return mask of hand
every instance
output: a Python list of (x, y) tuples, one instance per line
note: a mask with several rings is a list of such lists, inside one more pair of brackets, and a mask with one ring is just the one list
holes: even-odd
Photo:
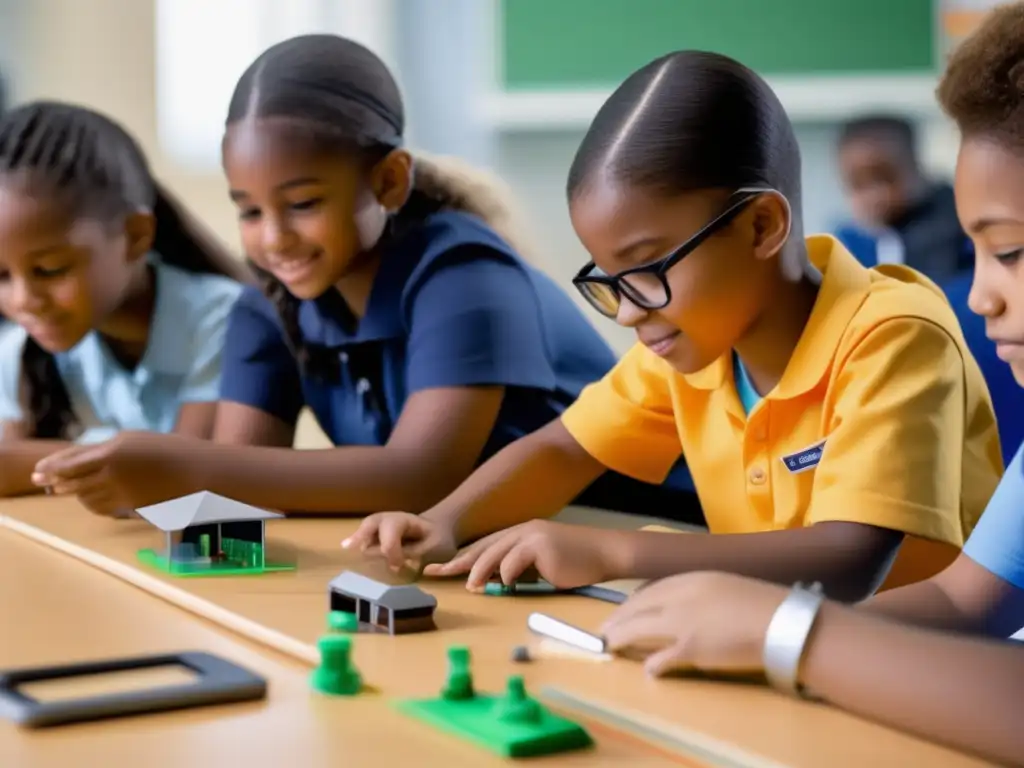
[(398, 571), (407, 561), (415, 561), (421, 564), (445, 562), (451, 559), (457, 551), (454, 534), (449, 528), (421, 516), (400, 512), (385, 512), (371, 515), (363, 520), (356, 532), (342, 542), (342, 548), (357, 549), (367, 555), (382, 555), (392, 570)]
[(789, 591), (786, 587), (730, 574), (707, 572), (697, 572), (675, 576), (658, 581), (638, 591), (612, 614), (601, 630), (610, 651), (646, 656), (645, 668), (649, 675), (660, 676), (674, 671), (695, 670), (712, 673), (755, 673), (763, 671), (762, 654), (768, 626), (774, 613)]
[(467, 589), (481, 591), (494, 574), (499, 574), (504, 584), (511, 584), (529, 570), (535, 569), (540, 576), (557, 588), (564, 589), (594, 584), (611, 578), (613, 555), (612, 545), (614, 532), (600, 529), (556, 523), (544, 520), (534, 520), (490, 535), (469, 546), (448, 563), (430, 567), (423, 572), (432, 576), (452, 576), (468, 572)]
[(140, 432), (124, 432), (107, 441), (92, 445), (74, 445), (38, 461), (31, 480), (36, 486), (50, 487), (55, 494), (74, 494), (92, 512), (105, 516), (122, 516), (138, 507), (180, 496), (201, 488), (185, 487), (194, 467), (196, 444), (206, 442), (174, 435)]

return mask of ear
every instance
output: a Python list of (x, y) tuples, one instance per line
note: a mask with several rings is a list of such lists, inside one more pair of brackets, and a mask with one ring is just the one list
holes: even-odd
[(389, 212), (397, 211), (406, 203), (412, 190), (414, 160), (407, 150), (395, 149), (375, 165), (371, 172), (370, 184), (377, 201)]
[(124, 229), (127, 246), (127, 261), (132, 262), (144, 257), (152, 249), (155, 237), (156, 223), (155, 216), (150, 212), (137, 212), (128, 215), (125, 220)]
[(784, 196), (776, 192), (761, 194), (752, 204), (754, 240), (754, 252), (757, 259), (766, 260), (776, 256), (788, 240), (792, 227), (792, 211), (788, 201)]

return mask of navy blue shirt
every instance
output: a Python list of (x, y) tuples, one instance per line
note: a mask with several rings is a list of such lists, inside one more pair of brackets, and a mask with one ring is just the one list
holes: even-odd
[[(479, 461), (558, 417), (586, 385), (603, 377), (616, 363), (615, 354), (566, 293), (545, 274), (525, 263), (501, 238), (477, 218), (454, 210), (433, 214), (388, 246), (371, 291), (365, 314), (357, 323), (338, 293), (332, 290), (315, 300), (301, 302), (297, 319), (304, 343), (334, 375), (323, 378), (303, 374), (285, 338), (276, 308), (261, 292), (249, 287), (235, 305), (226, 337), (220, 399), (246, 404), (294, 425), (302, 407), (308, 406), (334, 445), (385, 445), (408, 398), (415, 392), (438, 387), (501, 386), (506, 390), (496, 424)], [(605, 477), (589, 494), (592, 505), (622, 510), (643, 499), (644, 513), (657, 515), (647, 494), (634, 497), (635, 481)], [(687, 472), (681, 486), (693, 488)]]
[(244, 403), (293, 424), (303, 406), (310, 406), (324, 432), (337, 445), (385, 445), (409, 395), (429, 388), (496, 385), (507, 389), (487, 454), (557, 417), (585, 385), (602, 377), (615, 363), (614, 353), (569, 298), (550, 278), (523, 262), (509, 246), (479, 220), (464, 213), (447, 211), (432, 215), (412, 231), (406, 232), (385, 253), (363, 317), (355, 324), (341, 297), (334, 291), (300, 305), (299, 324), (305, 345), (318, 348), (335, 370), (335, 380), (303, 376), (287, 344), (274, 306), (257, 290), (249, 288), (235, 305), (227, 335), (221, 399)]

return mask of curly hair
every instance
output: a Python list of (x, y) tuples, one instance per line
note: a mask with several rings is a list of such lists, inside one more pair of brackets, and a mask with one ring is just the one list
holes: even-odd
[(952, 54), (936, 92), (939, 103), (965, 137), (982, 136), (1024, 150), (1024, 3), (1018, 2), (997, 7), (988, 13), (980, 25)]

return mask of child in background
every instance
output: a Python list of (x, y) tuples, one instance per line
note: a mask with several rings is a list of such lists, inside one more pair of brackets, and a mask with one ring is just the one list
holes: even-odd
[(125, 429), (173, 432), (207, 439), (212, 433), (228, 315), (243, 286), (234, 278), (246, 275), (245, 266), (216, 247), (153, 180), (140, 147), (119, 125), (92, 111), (67, 104), (40, 102), (19, 107), (0, 117), (0, 313), (13, 322), (0, 325), (0, 495), (36, 491), (30, 477), (37, 461), (74, 441), (92, 443)]
[[(999, 764), (1024, 766), (1024, 732), (1021, 728), (1020, 704), (1024, 683), (1024, 646), (1005, 638), (1024, 627), (1024, 451), (1015, 456), (962, 553), (952, 565), (932, 579), (881, 594), (853, 609), (828, 602), (816, 609), (817, 600), (798, 589), (788, 599), (786, 588), (724, 574), (687, 574), (667, 579), (641, 590), (611, 617), (604, 630), (611, 649), (649, 655), (646, 666), (652, 675), (693, 669), (710, 672), (767, 670), (791, 692), (801, 692), (885, 724), (974, 753)], [(976, 256), (970, 306), (985, 319), (987, 330), (1020, 385), (1024, 386), (1024, 91), (1024, 2), (997, 8), (954, 53), (938, 89), (940, 104), (961, 130), (961, 143), (956, 172), (956, 196), (960, 219), (974, 241)]]
[[(478, 590), (496, 572), (508, 584), (532, 565), (549, 581), (564, 588), (624, 577), (655, 578), (691, 570), (718, 569), (789, 583), (802, 579), (821, 580), (829, 594), (851, 600), (868, 596), (888, 577), (888, 586), (929, 577), (954, 559), (998, 482), (1002, 461), (991, 405), (980, 372), (967, 350), (954, 315), (936, 286), (909, 268), (893, 267), (885, 274), (864, 268), (831, 236), (802, 237), (799, 152), (792, 127), (777, 97), (755, 73), (723, 55), (686, 51), (659, 58), (630, 77), (602, 107), (582, 143), (570, 172), (568, 192), (573, 225), (594, 259), (574, 281), (599, 312), (637, 330), (639, 342), (600, 383), (588, 387), (560, 419), (498, 453), (453, 494), (421, 516), (395, 513), (371, 516), (345, 545), (383, 551), (394, 567), (411, 558), (437, 563), (427, 573), (453, 575), (469, 572), (468, 587)], [(660, 481), (682, 452), (688, 462), (712, 536), (610, 531), (536, 520), (556, 513), (599, 474), (609, 468), (652, 483)], [(455, 548), (491, 533), (453, 558)]]
[[(263, 276), (263, 291), (247, 290), (231, 317), (214, 446), (134, 434), (92, 449), (68, 451), (39, 465), (40, 480), (68, 493), (84, 484), (106, 483), (111, 504), (131, 506), (204, 489), (258, 505), (303, 512), (362, 512), (401, 508), (424, 510), (453, 490), (484, 457), (555, 419), (585, 385), (598, 379), (614, 365), (614, 354), (564, 291), (523, 259), (512, 243), (522, 230), (494, 189), (475, 175), (414, 157), (402, 146), (405, 120), (399, 89), (382, 61), (358, 43), (326, 34), (290, 39), (265, 51), (241, 77), (230, 104), (223, 147), (224, 168), (238, 213), (244, 248)], [(695, 495), (608, 475), (580, 498), (585, 503), (700, 521)], [(301, 407), (308, 406), (337, 448), (314, 451), (290, 450)]]
[(955, 276), (971, 269), (973, 258), (971, 243), (959, 224), (952, 188), (949, 184), (929, 180), (920, 165), (914, 126), (908, 121), (896, 116), (876, 115), (856, 119), (845, 125), (840, 136), (838, 148), (839, 168), (858, 226), (841, 228), (836, 235), (867, 267), (882, 264), (904, 264), (921, 272), (944, 287)]

